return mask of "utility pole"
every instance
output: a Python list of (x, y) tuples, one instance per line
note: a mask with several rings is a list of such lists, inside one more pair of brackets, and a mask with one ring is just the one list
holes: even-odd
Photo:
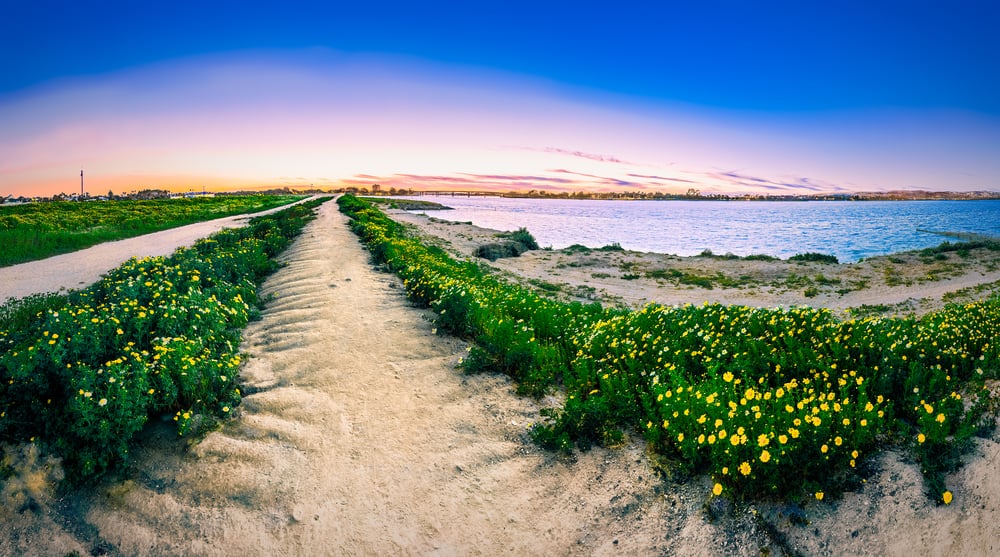
[(80, 173), (81, 183), (81, 187), (80, 194), (82, 198), (84, 194), (84, 172), (82, 168)]

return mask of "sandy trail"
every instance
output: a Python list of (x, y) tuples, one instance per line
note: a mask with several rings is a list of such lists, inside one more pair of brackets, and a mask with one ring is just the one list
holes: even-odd
[[(287, 265), (268, 280), (262, 293), (275, 296), (260, 320), (247, 330), (244, 349), (253, 356), (243, 373), (249, 390), (236, 418), (182, 455), (167, 426), (151, 432), (136, 454), (129, 480), (72, 496), (44, 526), (18, 528), (16, 540), (49, 541), (51, 550), (89, 552), (96, 546), (121, 555), (346, 555), (592, 554), (624, 549), (633, 554), (662, 553), (673, 543), (664, 536), (685, 523), (680, 516), (697, 516), (698, 499), (664, 498), (639, 449), (591, 452), (570, 464), (535, 449), (525, 435), (527, 422), (538, 418), (534, 402), (516, 396), (505, 377), (465, 377), (454, 367), (465, 351), (464, 343), (434, 334), (426, 313), (410, 307), (394, 277), (376, 272), (333, 203), (328, 203), (286, 255)], [(720, 530), (716, 541), (729, 544)]]
[[(288, 263), (265, 283), (261, 293), (274, 296), (260, 319), (247, 329), (243, 349), (252, 355), (243, 372), (247, 394), (234, 419), (186, 450), (167, 423), (149, 427), (124, 478), (72, 493), (42, 512), (25, 512), (0, 522), (0, 554), (63, 555), (67, 553), (148, 556), (195, 555), (751, 555), (797, 552), (809, 555), (894, 555), (989, 554), (999, 549), (1000, 484), (997, 480), (998, 439), (982, 440), (968, 467), (948, 481), (957, 497), (951, 507), (936, 507), (923, 495), (919, 472), (891, 452), (879, 459), (869, 483), (838, 501), (806, 502), (807, 526), (791, 525), (784, 504), (714, 505), (721, 517), (712, 521), (703, 509), (710, 491), (707, 477), (675, 482), (656, 476), (638, 441), (613, 450), (595, 449), (567, 461), (536, 449), (524, 435), (527, 423), (538, 420), (537, 403), (517, 396), (505, 377), (463, 375), (454, 367), (466, 350), (463, 342), (434, 334), (428, 313), (410, 307), (396, 278), (375, 270), (333, 203), (328, 203), (283, 258)], [(783, 547), (768, 531), (781, 533), (787, 541)]]
[(84, 288), (100, 279), (102, 275), (133, 257), (168, 256), (180, 247), (192, 245), (197, 241), (223, 229), (244, 226), (250, 218), (279, 211), (292, 205), (286, 205), (252, 214), (231, 216), (183, 226), (137, 237), (99, 244), (85, 249), (40, 260), (0, 268), (0, 304), (11, 298), (18, 298), (34, 294)]

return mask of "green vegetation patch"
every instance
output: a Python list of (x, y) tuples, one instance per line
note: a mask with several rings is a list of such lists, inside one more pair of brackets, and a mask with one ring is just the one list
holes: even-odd
[(525, 252), (531, 250), (538, 250), (539, 247), (534, 237), (524, 227), (516, 231), (503, 233), (496, 235), (500, 238), (504, 239), (503, 241), (490, 243), (479, 246), (474, 252), (474, 256), (493, 261), (502, 258), (519, 256)]
[(934, 247), (922, 249), (919, 253), (921, 256), (928, 257), (932, 256), (945, 255), (943, 259), (947, 258), (946, 254), (954, 252), (964, 253), (963, 257), (967, 257), (971, 249), (987, 249), (991, 251), (1000, 251), (1000, 241), (989, 239), (981, 239), (954, 243), (946, 241)]
[(421, 200), (402, 199), (378, 197), (363, 197), (365, 201), (387, 206), (392, 209), (396, 209), (408, 211), (445, 210), (453, 210), (453, 208), (436, 202)]
[(815, 262), (827, 264), (838, 264), (839, 260), (836, 256), (813, 252), (806, 252), (808, 253), (797, 254), (789, 257), (789, 261), (806, 262)]
[(78, 250), (104, 242), (127, 238), (189, 224), (233, 215), (263, 211), (299, 200), (301, 196), (252, 195), (248, 196), (220, 196), (211, 198), (77, 202), (57, 202), (33, 203), (0, 208), (0, 266), (6, 266)]

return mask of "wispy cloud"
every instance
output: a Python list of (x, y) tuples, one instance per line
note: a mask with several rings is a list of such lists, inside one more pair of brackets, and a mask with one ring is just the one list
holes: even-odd
[(730, 185), (756, 190), (781, 191), (787, 193), (831, 193), (848, 191), (846, 187), (805, 177), (799, 177), (786, 180), (777, 180), (746, 174), (737, 171), (707, 172), (706, 176)]
[(468, 176), (480, 180), (492, 180), (512, 182), (547, 182), (565, 184), (573, 183), (573, 180), (552, 177), (529, 175), (515, 175), (495, 174), (487, 175), (479, 174), (461, 173), (461, 175)]
[(602, 184), (610, 186), (646, 188), (648, 184), (607, 176), (603, 176), (585, 173), (577, 172), (565, 169), (551, 169), (550, 172), (567, 174), (587, 178)]
[(626, 175), (634, 178), (641, 178), (666, 182), (673, 182), (689, 184), (695, 184), (698, 183), (692, 180), (672, 177), (667, 177), (655, 175), (647, 175), (630, 173)]
[(555, 147), (526, 147), (517, 147), (518, 150), (537, 152), (570, 156), (600, 162), (640, 166), (646, 166), (639, 163), (628, 161), (616, 155), (589, 153), (584, 151)]

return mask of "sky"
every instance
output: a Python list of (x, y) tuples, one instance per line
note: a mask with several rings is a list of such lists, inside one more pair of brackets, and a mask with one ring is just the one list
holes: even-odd
[(0, 195), (46, 195), (79, 192), (79, 170), (84, 169), (88, 193), (159, 188), (176, 190), (364, 186), (457, 190), (642, 191), (794, 194), (900, 190), (1000, 191), (1000, 32), (1000, 4), (989, 1), (799, 1), (489, 2), (145, 2), (36, 0), (6, 3), (0, 10)]

